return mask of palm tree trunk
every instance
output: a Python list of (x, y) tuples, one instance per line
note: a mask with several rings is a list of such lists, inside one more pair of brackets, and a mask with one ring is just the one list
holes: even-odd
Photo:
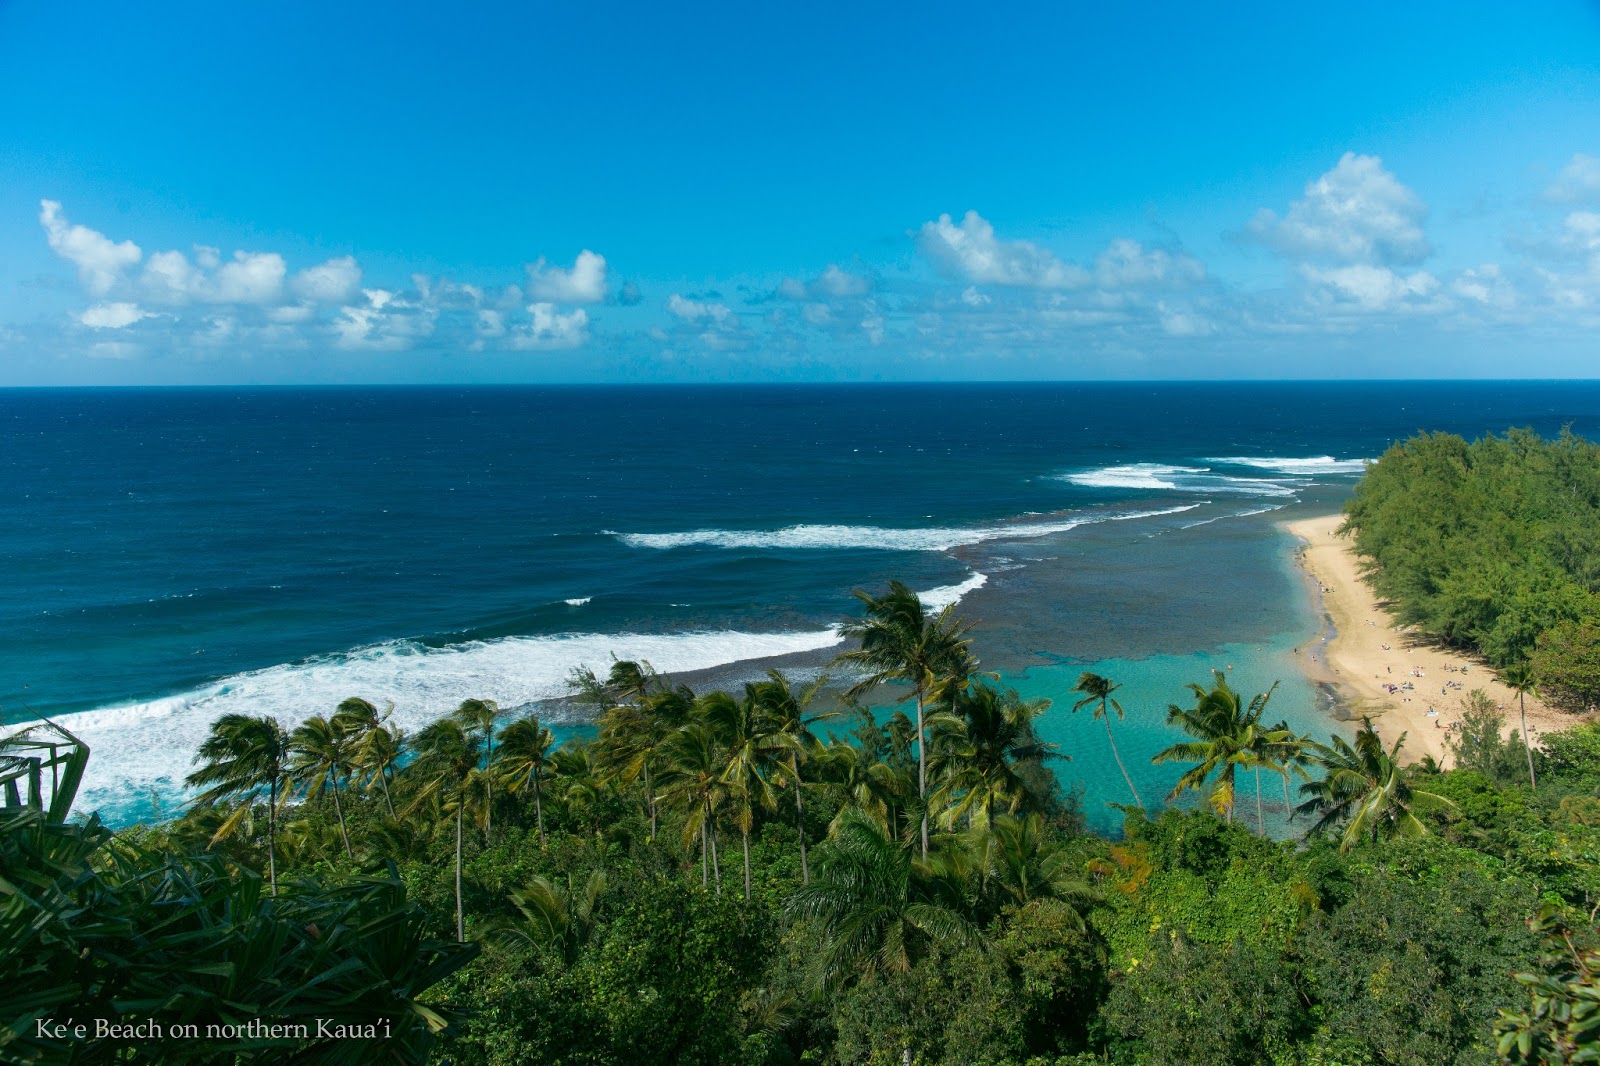
[(487, 749), (485, 759), (485, 816), (484, 837), (485, 847), (489, 842), (489, 834), (492, 827), (492, 777), (488, 772), (493, 763), (493, 729), (492, 724), (486, 732), (486, 739)]
[(744, 899), (749, 900), (751, 892), (751, 877), (749, 843), (749, 829), (742, 829), (744, 872)]
[(1521, 726), (1530, 777), (1530, 788), (1536, 792), (1537, 786), (1527, 726), (1524, 694), (1519, 690), (1519, 706), (1521, 714)]
[(648, 758), (643, 761), (643, 771), (647, 803), (650, 820), (650, 840), (654, 840), (657, 834), (657, 812), (656, 799), (653, 789)]
[(918, 740), (919, 786), (919, 797), (921, 801), (921, 855), (924, 860), (928, 858), (929, 844), (929, 835), (928, 814), (926, 800), (926, 762), (923, 699), (921, 685), (916, 688), (916, 720)]
[(354, 859), (350, 843), (345, 820), (342, 810), (342, 803), (340, 795), (340, 786), (336, 775), (334, 775), (332, 783), (337, 816), (341, 832), (342, 842), (348, 858)]
[(1254, 767), (1258, 820), (1258, 833), (1265, 837), (1263, 805), (1262, 801), (1260, 766)]
[(715, 881), (719, 896), (721, 889), (720, 868), (717, 843), (717, 836), (714, 823), (710, 821), (711, 817), (709, 803), (707, 803), (707, 817), (710, 828), (710, 845), (713, 877)]
[(1291, 822), (1294, 814), (1289, 787), (1289, 779), (1287, 771), (1287, 766), (1285, 769), (1282, 780), (1284, 791), (1286, 816)]
[(702, 823), (700, 834), (702, 849), (702, 889), (708, 887), (709, 881), (708, 852), (708, 844), (707, 825)]
[(1114, 758), (1139, 807), (1143, 812), (1145, 808), (1127, 770), (1121, 759), (1120, 754), (1115, 744), (1109, 720), (1109, 715), (1104, 713), (1104, 706), (1102, 706), (1102, 716)]
[(462, 851), (463, 819), (465, 803), (465, 795), (459, 797), (456, 824), (455, 857), (455, 894), (458, 942), (465, 943), (462, 894)]
[(537, 825), (541, 848), (546, 844), (546, 839), (542, 816), (542, 807), (541, 786), (539, 774), (536, 770), (533, 781), (535, 797)]
[(791, 759), (795, 784), (795, 801), (799, 842), (800, 857), (802, 868), (803, 885), (809, 885), (806, 837), (804, 823), (802, 793), (802, 783), (798, 763), (798, 755), (792, 752)]
[(275, 778), (269, 784), (269, 881), (272, 895), (276, 897), (277, 889), (275, 855), (275, 825), (277, 782)]
[(380, 766), (378, 770), (381, 788), (383, 793), (388, 813), (391, 819), (396, 819), (396, 814), (392, 802), (388, 785), (387, 772), (385, 767)]

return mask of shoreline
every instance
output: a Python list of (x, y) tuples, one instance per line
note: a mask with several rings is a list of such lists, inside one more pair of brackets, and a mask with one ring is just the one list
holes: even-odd
[[(1506, 717), (1507, 731), (1521, 733), (1517, 695), (1497, 679), (1493, 669), (1479, 657), (1442, 647), (1426, 636), (1399, 630), (1388, 606), (1380, 601), (1361, 576), (1362, 564), (1351, 543), (1335, 534), (1344, 516), (1333, 514), (1277, 523), (1300, 541), (1293, 558), (1307, 580), (1322, 624), (1317, 635), (1299, 648), (1302, 668), (1314, 685), (1331, 687), (1341, 695), (1339, 715), (1351, 721), (1369, 716), (1387, 748), (1404, 732), (1401, 762), (1414, 763), (1429, 755), (1443, 764), (1449, 759), (1444, 744), (1450, 725), (1461, 722), (1463, 698), (1476, 688), (1486, 691)], [(1541, 735), (1569, 727), (1584, 719), (1552, 708), (1531, 697), (1526, 700), (1529, 740), (1537, 747)], [(1407, 684), (1414, 688), (1391, 693), (1385, 686)]]

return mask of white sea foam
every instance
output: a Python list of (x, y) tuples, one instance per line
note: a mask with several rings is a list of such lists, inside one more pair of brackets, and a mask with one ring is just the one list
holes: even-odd
[(313, 713), (330, 713), (342, 699), (354, 695), (395, 705), (394, 720), (409, 731), (417, 730), (469, 697), (494, 699), (505, 709), (566, 694), (569, 671), (582, 664), (604, 673), (612, 657), (648, 660), (663, 672), (680, 673), (752, 659), (830, 648), (841, 641), (832, 628), (814, 631), (766, 633), (724, 631), (675, 634), (583, 634), (507, 638), (436, 648), (400, 641), (234, 675), (203, 688), (164, 699), (61, 715), (56, 720), (89, 744), (92, 754), (79, 801), (80, 808), (114, 811), (155, 791), (170, 814), (187, 796), (181, 782), (212, 721), (225, 713), (272, 714), (290, 727)]
[(1182, 524), (1181, 529), (1191, 529), (1225, 519), (1252, 516), (1267, 513), (1281, 509), (1288, 504), (1276, 504), (1263, 507), (1214, 516)]
[(975, 572), (966, 580), (957, 584), (938, 587), (918, 593), (921, 601), (927, 610), (936, 611), (959, 602), (966, 594), (984, 586), (988, 579), (987, 574)]
[(1123, 490), (1163, 490), (1210, 494), (1224, 493), (1276, 497), (1290, 497), (1295, 493), (1295, 485), (1292, 479), (1242, 477), (1218, 474), (1207, 468), (1151, 463), (1133, 463), (1096, 468), (1059, 475), (1059, 479), (1084, 487), (1111, 488)]
[[(503, 638), (431, 649), (411, 641), (398, 641), (234, 675), (200, 689), (166, 698), (61, 715), (55, 720), (89, 744), (92, 754), (79, 799), (80, 808), (115, 812), (155, 794), (166, 813), (175, 813), (188, 794), (181, 781), (191, 768), (190, 760), (216, 718), (226, 713), (271, 714), (290, 728), (313, 713), (328, 713), (351, 694), (394, 705), (394, 722), (414, 733), (469, 697), (494, 699), (505, 709), (569, 694), (567, 679), (573, 667), (586, 666), (603, 673), (613, 658), (646, 660), (665, 673), (683, 673), (750, 660), (830, 648), (842, 641), (835, 627), (821, 630), (766, 633), (726, 631), (667, 634), (576, 634)], [(928, 609), (939, 610), (985, 584), (987, 575), (975, 572), (964, 581), (919, 592)]]
[(566, 605), (576, 607), (585, 605), (592, 601), (592, 597), (583, 597), (579, 598), (568, 598), (563, 601)]
[(896, 528), (843, 525), (798, 525), (776, 530), (727, 530), (715, 529), (665, 533), (607, 533), (634, 547), (668, 549), (696, 546), (744, 549), (869, 549), (915, 551), (946, 551), (956, 547), (994, 540), (1028, 539), (1066, 532), (1086, 524), (1161, 516), (1194, 508), (1198, 503), (1171, 508), (1126, 512), (1088, 512), (1050, 521), (1013, 522), (979, 527)]
[(1362, 473), (1370, 459), (1337, 459), (1331, 456), (1319, 456), (1306, 458), (1272, 457), (1225, 457), (1207, 458), (1208, 462), (1269, 470), (1290, 475), (1306, 477), (1318, 475)]
[(1173, 475), (1206, 473), (1206, 469), (1151, 463), (1135, 463), (1098, 468), (1065, 475), (1065, 480), (1086, 487), (1124, 488), (1139, 489), (1176, 489), (1179, 485), (1171, 479)]

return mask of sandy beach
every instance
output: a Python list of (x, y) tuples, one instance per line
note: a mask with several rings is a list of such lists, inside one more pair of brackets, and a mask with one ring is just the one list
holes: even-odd
[[(1439, 647), (1425, 637), (1398, 631), (1393, 618), (1361, 576), (1361, 563), (1348, 539), (1335, 536), (1343, 516), (1332, 515), (1284, 523), (1283, 527), (1305, 542), (1298, 554), (1299, 563), (1319, 589), (1321, 605), (1335, 631), (1298, 649), (1312, 678), (1335, 684), (1356, 716), (1369, 715), (1387, 747), (1404, 732), (1407, 736), (1401, 757), (1414, 762), (1429, 754), (1442, 761), (1446, 760), (1444, 742), (1451, 724), (1460, 722), (1463, 698), (1474, 689), (1484, 689), (1500, 705), (1511, 728), (1520, 723), (1516, 694), (1495, 679), (1494, 670), (1477, 658)], [(1527, 700), (1528, 733), (1536, 745), (1541, 734), (1570, 726), (1579, 718), (1550, 708), (1531, 698)]]

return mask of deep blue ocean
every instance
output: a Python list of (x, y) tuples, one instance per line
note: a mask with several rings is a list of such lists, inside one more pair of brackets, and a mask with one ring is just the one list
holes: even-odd
[(1086, 666), (1124, 679), (1123, 753), (1148, 793), (1160, 795), (1179, 770), (1145, 765), (1149, 753), (1171, 741), (1161, 721), (1183, 685), (1229, 664), (1240, 689), (1282, 681), (1273, 710), (1320, 734), (1336, 727), (1321, 696), (1296, 671), (1293, 649), (1317, 639), (1320, 621), (1276, 522), (1338, 508), (1369, 457), (1422, 428), (1475, 436), (1516, 426), (1600, 434), (1600, 383), (1335, 383), (0, 390), (0, 560), (0, 711), (11, 724), (48, 714), (82, 735), (95, 751), (81, 804), (118, 821), (178, 810), (191, 755), (213, 717), (234, 709), (297, 721), (354, 694), (395, 704), (397, 720), (413, 730), (468, 697), (494, 698), (507, 710), (564, 695), (570, 669), (631, 656), (709, 684), (736, 684), (775, 663), (808, 676), (839, 650), (831, 627), (857, 607), (850, 593), (896, 577), (979, 622), (977, 652), (1012, 685), (1055, 700), (1045, 732), (1074, 757), (1057, 773), (1082, 789), (1093, 822), (1110, 823), (1105, 801), (1126, 799), (1099, 725), (1071, 712), (1070, 685)]

